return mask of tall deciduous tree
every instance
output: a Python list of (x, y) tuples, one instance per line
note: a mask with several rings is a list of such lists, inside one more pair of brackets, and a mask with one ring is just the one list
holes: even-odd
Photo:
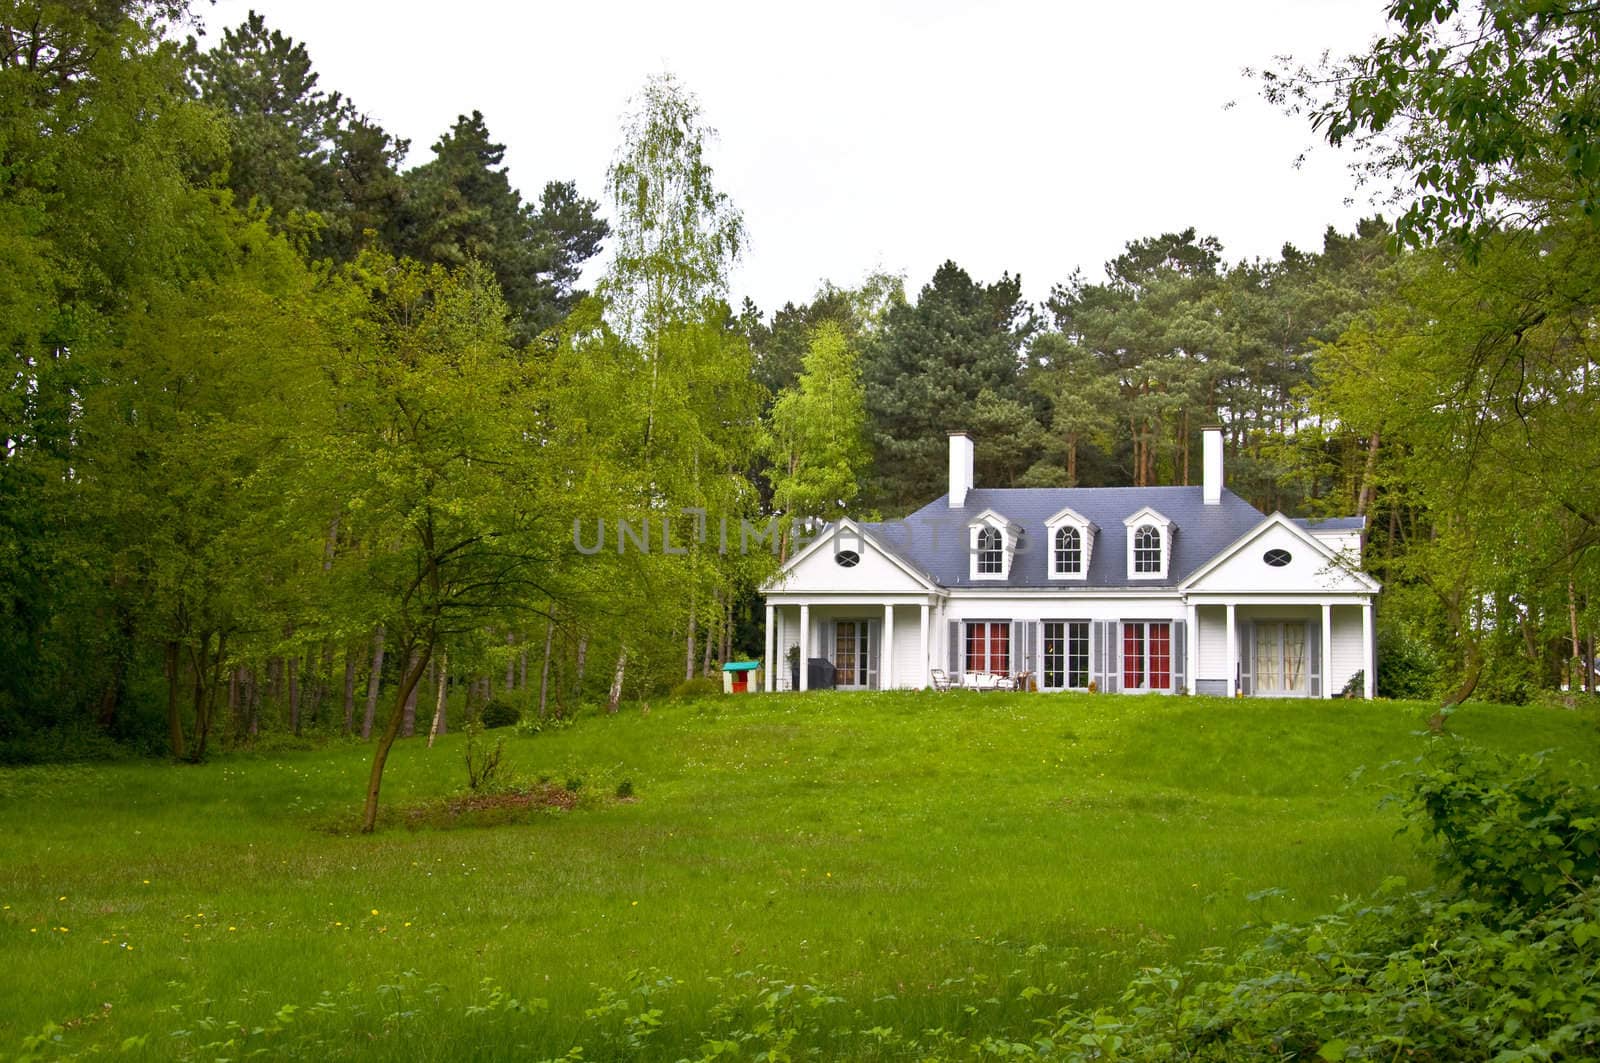
[(773, 506), (790, 521), (811, 518), (832, 520), (846, 513), (856, 496), (869, 454), (866, 444), (866, 418), (857, 355), (838, 325), (828, 321), (816, 328), (800, 374), (792, 386), (780, 393), (771, 411), (765, 441), (773, 487)]

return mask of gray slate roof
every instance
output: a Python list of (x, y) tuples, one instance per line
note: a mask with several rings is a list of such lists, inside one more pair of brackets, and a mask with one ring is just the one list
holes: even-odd
[[(1226, 489), (1218, 505), (1206, 506), (1200, 486), (1168, 487), (974, 489), (968, 493), (964, 508), (951, 510), (945, 495), (900, 521), (863, 524), (874, 539), (940, 586), (994, 588), (1155, 588), (1175, 586), (1265, 519), (1263, 513)], [(1024, 530), (1027, 552), (1015, 557), (1006, 580), (971, 580), (967, 527), (984, 510), (993, 510)], [(1173, 553), (1167, 580), (1129, 580), (1127, 574), (1125, 519), (1148, 505), (1173, 523)], [(1070, 508), (1097, 526), (1087, 582), (1047, 579), (1048, 551), (1046, 521), (1064, 508)]]

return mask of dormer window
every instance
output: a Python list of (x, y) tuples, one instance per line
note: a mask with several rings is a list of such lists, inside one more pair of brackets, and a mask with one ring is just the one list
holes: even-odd
[(1158, 575), (1162, 568), (1162, 533), (1152, 525), (1141, 525), (1135, 530), (1133, 547), (1134, 563), (1133, 570), (1136, 575)]
[(1004, 516), (992, 510), (985, 510), (969, 524), (969, 550), (970, 554), (969, 577), (974, 580), (1003, 580), (1009, 577), (1012, 560), (1021, 548), (1020, 528), (1011, 524)]
[(1001, 575), (1004, 571), (1004, 539), (1000, 531), (989, 527), (979, 529), (977, 545), (977, 574), (982, 575)]
[(1098, 528), (1080, 514), (1070, 509), (1063, 509), (1046, 521), (1047, 539), (1047, 574), (1050, 579), (1086, 581)]
[(1082, 534), (1076, 527), (1064, 526), (1055, 532), (1052, 562), (1054, 574), (1064, 576), (1081, 574), (1083, 567), (1083, 551)]
[(1163, 580), (1168, 577), (1172, 551), (1172, 540), (1177, 528), (1171, 521), (1150, 507), (1145, 507), (1125, 520), (1127, 531), (1127, 575), (1130, 580)]

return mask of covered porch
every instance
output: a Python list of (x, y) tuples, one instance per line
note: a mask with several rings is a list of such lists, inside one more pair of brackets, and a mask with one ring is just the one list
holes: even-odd
[(765, 687), (766, 691), (807, 690), (818, 686), (860, 690), (923, 689), (930, 685), (929, 669), (941, 649), (937, 644), (944, 603), (942, 595), (921, 593), (867, 596), (793, 596), (770, 593), (767, 600), (765, 645), (766, 659)]
[(1186, 602), (1187, 626), (1195, 634), (1187, 644), (1188, 691), (1194, 695), (1337, 698), (1358, 675), (1357, 691), (1368, 700), (1376, 692), (1375, 618), (1372, 595), (1191, 595)]

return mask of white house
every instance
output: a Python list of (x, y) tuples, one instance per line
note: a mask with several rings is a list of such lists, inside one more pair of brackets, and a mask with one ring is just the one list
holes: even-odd
[[(1168, 692), (1320, 697), (1338, 696), (1357, 675), (1363, 696), (1374, 696), (1374, 601), (1380, 586), (1360, 569), (1361, 517), (1311, 522), (1261, 512), (1224, 488), (1221, 429), (1205, 429), (1203, 485), (1196, 487), (1033, 489), (983, 489), (973, 483), (973, 443), (965, 433), (950, 434), (949, 493), (900, 521), (864, 524), (844, 519), (795, 554), (766, 588), (766, 689), (809, 688), (812, 673), (844, 690), (927, 687), (931, 671), (1031, 675), (1041, 690), (1097, 689), (1110, 692)], [(810, 667), (790, 665), (794, 653)]]

